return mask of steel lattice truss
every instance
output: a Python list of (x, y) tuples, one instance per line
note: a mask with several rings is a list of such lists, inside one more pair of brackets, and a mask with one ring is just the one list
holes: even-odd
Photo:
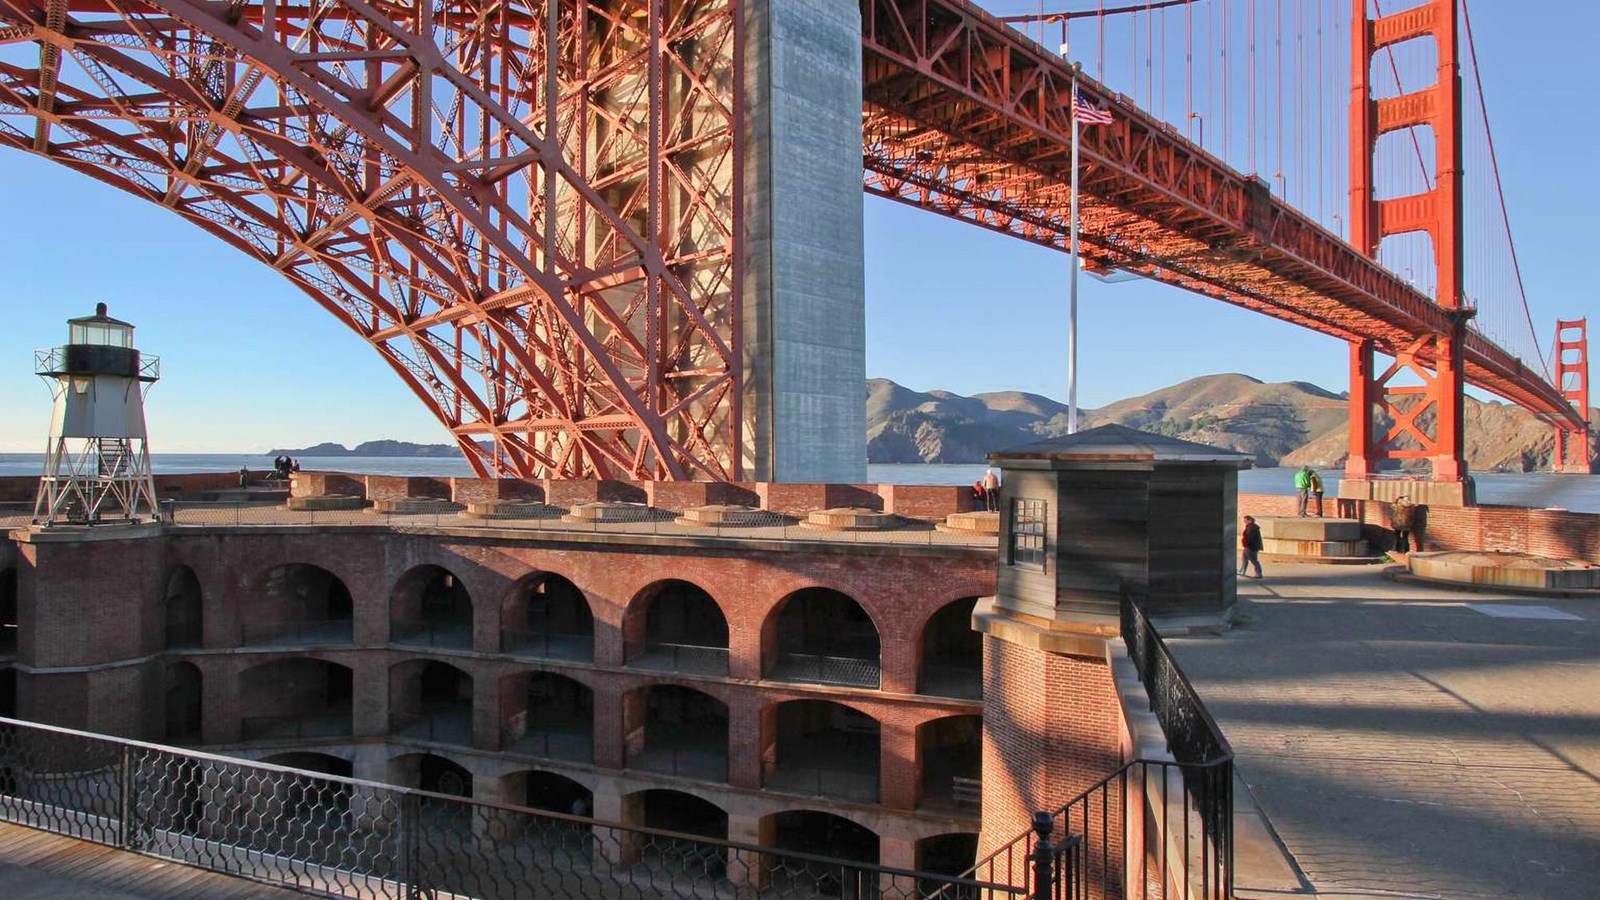
[(39, 154), (171, 210), (275, 269), (369, 342), (446, 424), (477, 471), (524, 475), (739, 478), (741, 372), (737, 258), (736, 5), (725, 0), (593, 0), (553, 4), (467, 0), (203, 3), (198, 0), (0, 0), (0, 144)]
[[(1243, 176), (1154, 118), (1122, 102), (1105, 88), (1084, 77), (1080, 90), (1093, 103), (1114, 113), (1113, 124), (1082, 129), (1081, 215), (1085, 257), (1100, 266), (1131, 271), (1353, 342), (1368, 341), (1391, 355), (1415, 346), (1422, 336), (1453, 333), (1456, 316), (1271, 194), (1267, 183)], [(862, 0), (864, 48), (864, 161), (869, 192), (1058, 249), (1065, 248), (1069, 226), (1071, 72), (1065, 63), (965, 0)], [(1476, 332), (1468, 331), (1464, 356), (1467, 379), (1573, 430), (1584, 429), (1576, 412), (1543, 374)], [(1417, 356), (1432, 366), (1430, 343)]]

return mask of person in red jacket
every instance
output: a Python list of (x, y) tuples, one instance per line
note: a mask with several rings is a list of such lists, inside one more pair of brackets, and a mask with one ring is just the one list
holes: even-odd
[(1262, 569), (1259, 559), (1259, 554), (1263, 546), (1261, 531), (1253, 516), (1246, 515), (1243, 520), (1244, 526), (1241, 535), (1242, 556), (1238, 574), (1247, 575), (1247, 569), (1253, 566), (1255, 573), (1253, 577), (1259, 579), (1263, 577)]

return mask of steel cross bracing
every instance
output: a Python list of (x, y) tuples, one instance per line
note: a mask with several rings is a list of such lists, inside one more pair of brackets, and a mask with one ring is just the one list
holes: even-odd
[[(1387, 354), (1406, 352), (1432, 366), (1431, 345), (1418, 340), (1455, 331), (1454, 314), (1270, 193), (1269, 183), (1240, 174), (1163, 123), (1086, 77), (1079, 76), (1084, 97), (1115, 115), (1113, 125), (1082, 129), (1083, 252), (1093, 265), (1134, 272), (1356, 343), (1368, 341)], [(864, 159), (867, 191), (1054, 248), (1065, 249), (1068, 226), (1071, 68), (1028, 38), (965, 0), (862, 0), (864, 49)], [(1467, 379), (1559, 424), (1581, 431), (1583, 422), (1543, 374), (1476, 332), (1467, 330), (1464, 362)]]
[(728, 0), (599, 0), (553, 3), (464, 0), (209, 3), (198, 0), (0, 0), (0, 144), (39, 154), (175, 212), (280, 272), (371, 344), (448, 427), (480, 475), (740, 478), (741, 415), (736, 128), (737, 4)]

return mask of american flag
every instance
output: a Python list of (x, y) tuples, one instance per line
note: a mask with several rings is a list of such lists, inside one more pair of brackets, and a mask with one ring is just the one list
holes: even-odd
[(1074, 116), (1080, 124), (1091, 125), (1104, 125), (1112, 123), (1113, 117), (1109, 111), (1095, 106), (1086, 101), (1078, 91), (1074, 90)]

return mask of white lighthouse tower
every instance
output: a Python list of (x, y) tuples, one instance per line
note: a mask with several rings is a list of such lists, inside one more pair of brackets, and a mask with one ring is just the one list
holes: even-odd
[(129, 522), (158, 516), (147, 442), (142, 393), (159, 378), (159, 357), (142, 355), (133, 345), (133, 325), (107, 316), (107, 304), (99, 303), (94, 315), (68, 320), (69, 334), (66, 345), (36, 351), (36, 372), (49, 383), (54, 397), (54, 411), (34, 513), (34, 524), (42, 525)]

